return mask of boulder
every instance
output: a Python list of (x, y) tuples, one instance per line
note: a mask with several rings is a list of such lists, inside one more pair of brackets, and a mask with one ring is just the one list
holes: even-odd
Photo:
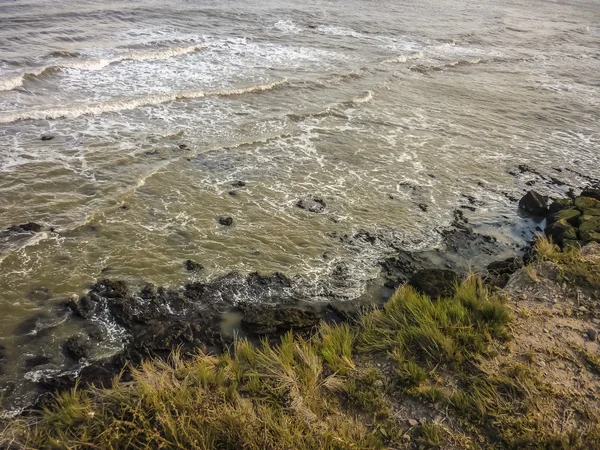
[(88, 358), (90, 353), (91, 347), (90, 339), (86, 336), (79, 335), (75, 335), (68, 338), (63, 344), (62, 348), (64, 353), (69, 357), (77, 361), (83, 358)]
[(218, 221), (220, 225), (227, 226), (231, 226), (233, 223), (233, 218), (229, 216), (221, 216), (223, 217), (219, 217)]
[(585, 215), (592, 216), (600, 216), (600, 208), (588, 208), (583, 210), (583, 214)]
[(581, 212), (576, 209), (564, 209), (552, 214), (548, 218), (548, 223), (552, 223), (562, 219), (566, 220), (569, 223), (573, 225), (577, 225), (577, 219), (581, 216)]
[(544, 231), (547, 237), (552, 238), (553, 242), (557, 244), (561, 245), (565, 239), (577, 240), (577, 229), (566, 221), (565, 219), (560, 219), (555, 222), (548, 225)]
[(312, 198), (301, 199), (297, 201), (296, 206), (307, 211), (315, 213), (320, 213), (324, 212), (326, 205), (325, 201), (319, 197), (310, 197)]
[(563, 241), (563, 246), (565, 250), (578, 250), (582, 248), (585, 244), (585, 242), (580, 240), (575, 240), (567, 239)]
[(571, 208), (573, 205), (573, 200), (569, 198), (561, 198), (554, 200), (550, 206), (549, 207), (549, 213), (552, 214), (556, 213), (561, 210)]
[(519, 202), (519, 208), (525, 212), (534, 215), (538, 216), (542, 216), (546, 214), (548, 209), (547, 202), (547, 198), (534, 191), (529, 191), (526, 195), (521, 198)]
[(584, 189), (581, 193), (582, 198), (583, 197), (587, 197), (595, 199), (600, 201), (600, 189), (587, 188), (589, 189)]
[(267, 335), (272, 336), (278, 336), (290, 330), (299, 331), (308, 331), (320, 323), (320, 317), (312, 311), (302, 309), (294, 307), (275, 307), (264, 305), (242, 305), (243, 315), (241, 322), (242, 327), (247, 331), (253, 334), (261, 336)]
[(582, 211), (587, 209), (596, 208), (600, 208), (600, 201), (590, 197), (585, 197), (581, 196), (577, 198), (576, 198), (574, 203), (575, 203), (576, 208), (577, 208)]
[(455, 287), (459, 280), (458, 276), (454, 271), (445, 269), (421, 269), (413, 274), (409, 282), (415, 289), (433, 299), (436, 299), (442, 297), (449, 297), (453, 295), (455, 291)]
[(484, 281), (489, 284), (502, 288), (508, 283), (511, 274), (523, 267), (523, 262), (521, 258), (513, 257), (504, 260), (493, 262), (487, 266), (488, 273)]
[(184, 263), (186, 270), (196, 272), (198, 272), (204, 269), (203, 265), (192, 260), (189, 259)]
[(585, 231), (600, 231), (600, 216), (594, 216), (584, 215), (579, 218), (579, 228), (580, 232)]
[(596, 242), (600, 243), (600, 234), (599, 232), (591, 231), (580, 231), (579, 235), (581, 239), (582, 240), (587, 243), (588, 242)]

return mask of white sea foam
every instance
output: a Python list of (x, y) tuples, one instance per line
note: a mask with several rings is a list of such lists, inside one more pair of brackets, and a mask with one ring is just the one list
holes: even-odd
[(159, 94), (140, 97), (115, 100), (89, 105), (81, 105), (66, 107), (61, 106), (0, 114), (0, 123), (10, 123), (23, 120), (46, 120), (67, 118), (71, 119), (86, 115), (97, 115), (105, 113), (125, 111), (135, 109), (144, 106), (150, 106), (178, 100), (237, 95), (269, 90), (285, 84), (286, 79), (268, 83), (237, 88), (214, 90), (193, 90), (164, 94)]

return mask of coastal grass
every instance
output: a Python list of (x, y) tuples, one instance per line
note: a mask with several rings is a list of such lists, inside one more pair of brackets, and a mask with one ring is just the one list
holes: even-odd
[[(148, 360), (132, 370), (132, 381), (115, 381), (110, 388), (77, 388), (59, 394), (45, 409), (6, 422), (0, 434), (0, 447), (19, 449), (265, 449), (496, 448), (591, 448), (600, 443), (597, 422), (590, 421), (590, 428), (577, 433), (572, 430), (557, 433), (551, 423), (563, 400), (527, 366), (514, 362), (491, 364), (512, 339), (508, 328), (512, 317), (502, 298), (493, 294), (473, 275), (457, 287), (454, 297), (433, 300), (403, 285), (382, 308), (362, 313), (358, 324), (321, 325), (309, 339), (287, 334), (275, 344), (264, 339), (258, 346), (246, 340), (237, 340), (229, 352), (219, 355), (201, 353), (185, 360), (174, 350), (168, 361)], [(420, 425), (410, 427), (394, 413), (406, 399), (425, 405), (424, 411), (442, 411), (449, 421), (443, 425), (430, 417), (418, 417)]]
[(590, 288), (594, 290), (600, 289), (600, 258), (586, 258), (579, 247), (576, 246), (561, 250), (559, 246), (553, 243), (551, 238), (542, 236), (538, 236), (535, 244), (534, 249), (539, 261), (547, 260), (554, 263), (559, 272), (558, 281), (577, 286)]

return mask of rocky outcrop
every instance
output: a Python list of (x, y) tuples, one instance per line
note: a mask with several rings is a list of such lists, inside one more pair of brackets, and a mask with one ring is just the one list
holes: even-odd
[(258, 336), (264, 336), (277, 337), (288, 331), (302, 332), (310, 330), (319, 324), (321, 318), (314, 311), (301, 309), (294, 307), (270, 306), (266, 305), (248, 304), (241, 307), (243, 314), (241, 322), (242, 328), (248, 332)]
[(600, 190), (594, 189), (584, 189), (581, 194), (588, 194), (575, 197), (573, 201), (569, 199), (559, 199), (554, 201), (550, 207), (545, 230), (545, 234), (556, 243), (563, 247), (568, 246), (580, 246), (588, 242), (599, 242), (600, 236), (600, 200), (592, 196), (600, 196)]
[(453, 270), (439, 269), (421, 269), (414, 273), (409, 282), (415, 289), (433, 299), (435, 299), (452, 296), (455, 290), (455, 286), (459, 281), (459, 276)]
[(547, 198), (534, 191), (529, 191), (519, 202), (519, 208), (525, 212), (532, 215), (539, 216), (545, 216), (548, 210)]

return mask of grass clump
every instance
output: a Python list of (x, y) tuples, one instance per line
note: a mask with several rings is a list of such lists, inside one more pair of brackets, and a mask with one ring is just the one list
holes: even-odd
[(562, 249), (553, 243), (551, 238), (547, 238), (543, 236), (539, 236), (533, 248), (539, 260), (547, 260), (554, 263), (559, 272), (558, 279), (559, 282), (566, 282), (573, 285), (590, 288), (596, 290), (600, 289), (600, 258), (585, 258), (580, 247)]

